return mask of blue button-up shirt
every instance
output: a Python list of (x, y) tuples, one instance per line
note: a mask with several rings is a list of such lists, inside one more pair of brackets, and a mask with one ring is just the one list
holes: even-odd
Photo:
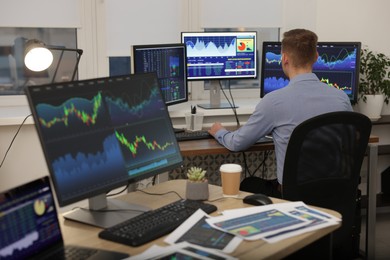
[(348, 96), (342, 91), (327, 85), (321, 82), (314, 73), (296, 75), (287, 86), (279, 90), (274, 91), (264, 96), (262, 100), (258, 103), (253, 113), (248, 120), (247, 123), (235, 131), (231, 132), (224, 129), (219, 130), (216, 134), (217, 141), (232, 151), (241, 151), (245, 150), (251, 146), (258, 140), (268, 134), (272, 134), (275, 147), (275, 152), (277, 168), (277, 174), (278, 182), (282, 185), (282, 178), (285, 155), (289, 138), (293, 130), (297, 125), (306, 120), (313, 117), (324, 113), (338, 111), (351, 111), (353, 110)]

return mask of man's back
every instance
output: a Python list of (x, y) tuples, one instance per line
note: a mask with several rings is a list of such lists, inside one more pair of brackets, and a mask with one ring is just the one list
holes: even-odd
[(329, 112), (338, 111), (352, 111), (352, 109), (349, 98), (343, 91), (332, 88), (320, 82), (316, 75), (312, 73), (312, 69), (313, 65), (318, 58), (317, 46), (318, 38), (316, 34), (308, 30), (302, 29), (295, 29), (283, 33), (281, 63), (284, 73), (290, 80), (289, 85), (282, 89), (267, 94), (259, 103), (245, 125), (236, 131), (232, 132), (227, 131), (220, 123), (216, 122), (211, 128), (209, 132), (222, 144), (229, 149), (235, 151), (245, 150), (262, 137), (272, 132), (275, 147), (275, 151), (277, 162), (277, 172), (278, 182), (282, 183), (282, 179), (285, 153), (290, 136), (295, 127), (302, 122), (315, 116)]
[(275, 149), (277, 161), (277, 168), (279, 184), (282, 181), (281, 174), (283, 172), (284, 158), (289, 138), (293, 130), (297, 125), (306, 120), (315, 116), (329, 112), (338, 111), (353, 111), (348, 96), (342, 91), (330, 87), (319, 81), (315, 74), (310, 73), (308, 74), (302, 74), (295, 77), (286, 88), (270, 93), (260, 102), (263, 109), (269, 111), (273, 111), (267, 116), (272, 117), (267, 120), (273, 129), (272, 131), (275, 145)]

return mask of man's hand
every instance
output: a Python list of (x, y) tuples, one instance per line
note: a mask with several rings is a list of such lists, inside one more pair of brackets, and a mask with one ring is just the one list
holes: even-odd
[(215, 137), (216, 134), (219, 130), (224, 128), (221, 123), (217, 122), (213, 124), (208, 132), (213, 136)]

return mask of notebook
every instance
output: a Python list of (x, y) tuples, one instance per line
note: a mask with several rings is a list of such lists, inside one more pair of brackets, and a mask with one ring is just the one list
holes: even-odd
[(129, 256), (126, 254), (112, 251), (75, 246), (65, 245), (63, 239), (58, 218), (51, 187), (49, 177), (46, 176), (36, 180), (1, 193), (0, 194), (0, 259), (101, 259), (122, 259)]

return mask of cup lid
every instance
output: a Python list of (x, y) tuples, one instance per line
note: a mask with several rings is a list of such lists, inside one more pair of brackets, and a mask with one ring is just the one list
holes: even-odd
[(241, 165), (237, 164), (222, 164), (220, 167), (220, 171), (227, 172), (241, 172), (242, 170), (242, 169)]

